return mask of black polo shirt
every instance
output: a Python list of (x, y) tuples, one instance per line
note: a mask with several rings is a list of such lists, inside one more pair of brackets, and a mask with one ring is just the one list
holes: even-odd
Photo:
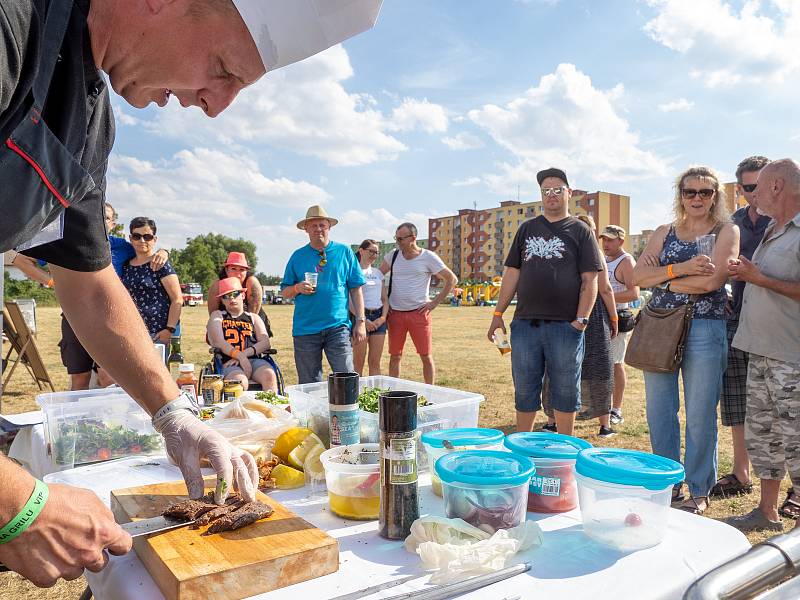
[[(757, 247), (758, 247), (771, 220), (768, 216), (761, 215), (754, 224), (748, 214), (748, 207), (746, 206), (737, 210), (732, 217), (732, 221), (739, 227), (740, 233), (740, 247), (739, 254), (751, 260)], [(746, 282), (733, 280), (731, 284), (732, 286), (732, 295), (733, 315), (737, 318), (741, 311), (744, 290)]]
[[(114, 121), (106, 83), (94, 63), (87, 24), (89, 0), (75, 0), (60, 55), (43, 109), (43, 119), (50, 129), (89, 173), (97, 186), (80, 200), (65, 210), (64, 233), (63, 239), (28, 250), (25, 254), (71, 270), (86, 271), (99, 270), (110, 263), (110, 253), (104, 218), (104, 207), (107, 163), (114, 139)], [(1, 0), (0, 5), (0, 140), (6, 140), (33, 103), (31, 91), (40, 60), (40, 41), (43, 34), (46, 8), (51, 0)], [(2, 198), (3, 189), (0, 183), (0, 205), (7, 208), (20, 199)]]

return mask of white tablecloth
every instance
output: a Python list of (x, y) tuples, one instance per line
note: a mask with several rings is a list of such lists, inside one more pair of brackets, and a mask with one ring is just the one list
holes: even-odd
[[(664, 543), (646, 550), (625, 554), (602, 547), (585, 536), (578, 511), (552, 516), (528, 516), (538, 521), (545, 533), (543, 546), (518, 556), (518, 562), (531, 562), (534, 568), (530, 572), (461, 597), (473, 600), (497, 600), (517, 596), (533, 599), (563, 598), (592, 600), (630, 598), (639, 600), (679, 598), (690, 583), (711, 569), (748, 550), (751, 546), (742, 532), (717, 521), (672, 509), (669, 530)], [(325, 498), (307, 499), (305, 489), (271, 493), (273, 497), (310, 522), (337, 538), (340, 546), (340, 570), (336, 573), (259, 596), (265, 600), (289, 600), (330, 598), (410, 575), (424, 575), (418, 557), (406, 552), (401, 542), (390, 542), (377, 536), (377, 522), (348, 522), (331, 514)], [(52, 474), (45, 481), (73, 484), (92, 489), (107, 503), (112, 489), (180, 479), (179, 471), (163, 459), (136, 458), (100, 464)], [(108, 567), (100, 574), (87, 573), (86, 577), (97, 600), (160, 600), (164, 598), (134, 552), (124, 557), (113, 557)], [(442, 514), (442, 501), (431, 493), (430, 485), (421, 485), (421, 513)], [(424, 583), (410, 582), (370, 597), (380, 598), (417, 589)]]

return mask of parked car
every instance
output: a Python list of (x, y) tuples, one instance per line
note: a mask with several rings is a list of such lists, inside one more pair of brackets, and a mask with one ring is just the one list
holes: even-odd
[(195, 306), (203, 303), (203, 293), (201, 284), (197, 283), (185, 283), (180, 285), (183, 297), (183, 302), (184, 306)]

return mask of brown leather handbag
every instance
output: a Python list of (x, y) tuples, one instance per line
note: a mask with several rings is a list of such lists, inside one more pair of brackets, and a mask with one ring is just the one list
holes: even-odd
[(636, 318), (635, 326), (627, 347), (625, 358), (626, 364), (644, 371), (660, 373), (675, 373), (682, 362), (685, 345), (694, 311), (694, 305), (699, 295), (691, 295), (688, 303), (676, 308), (668, 309), (645, 307), (641, 309)]

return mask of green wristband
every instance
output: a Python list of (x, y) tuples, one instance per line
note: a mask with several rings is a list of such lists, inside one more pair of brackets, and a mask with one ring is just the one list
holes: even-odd
[(19, 513), (7, 524), (0, 531), (0, 544), (4, 544), (10, 542), (26, 530), (40, 514), (48, 498), (49, 493), (48, 486), (40, 480), (36, 479), (34, 489), (30, 497), (25, 505)]

